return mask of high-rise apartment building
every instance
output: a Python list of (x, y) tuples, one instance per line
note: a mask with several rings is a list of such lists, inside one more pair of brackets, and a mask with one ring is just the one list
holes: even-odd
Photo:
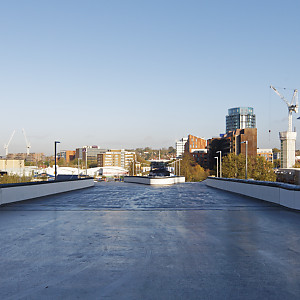
[(256, 117), (254, 113), (253, 112), (253, 108), (251, 107), (238, 107), (234, 108), (228, 109), (228, 114), (226, 117), (226, 133), (233, 131), (237, 129), (251, 128), (255, 128), (256, 126)]
[(176, 157), (180, 157), (184, 154), (185, 148), (185, 144), (187, 143), (188, 139), (189, 138), (183, 138), (178, 141), (176, 141)]

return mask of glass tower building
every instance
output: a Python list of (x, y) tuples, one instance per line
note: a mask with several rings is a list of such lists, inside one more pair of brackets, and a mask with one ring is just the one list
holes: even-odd
[(233, 131), (237, 129), (252, 128), (256, 128), (256, 117), (254, 113), (253, 112), (253, 108), (251, 107), (236, 107), (238, 108), (234, 108), (228, 109), (228, 114), (226, 117), (226, 133), (230, 132), (228, 131)]

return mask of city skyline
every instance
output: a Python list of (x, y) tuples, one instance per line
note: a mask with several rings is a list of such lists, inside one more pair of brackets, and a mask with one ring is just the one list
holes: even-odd
[[(9, 148), (9, 152), (26, 152), (26, 143), (21, 131), (23, 127), (31, 144), (31, 152), (53, 154), (54, 140), (60, 140), (60, 150), (75, 149), (84, 145), (98, 145), (104, 148), (120, 148), (129, 149), (148, 146), (154, 148), (175, 146), (175, 141), (190, 134), (208, 139), (225, 132), (225, 117), (229, 108), (247, 106), (254, 107), (258, 132), (258, 148), (280, 148), (279, 132), (287, 129), (288, 112), (285, 103), (269, 89), (273, 84), (287, 99), (291, 99), (293, 89), (300, 88), (299, 63), (298, 57), (300, 42), (294, 37), (298, 34), (297, 12), (300, 5), (297, 1), (253, 1), (247, 4), (236, 1), (185, 1), (144, 1), (89, 1), (85, 3), (78, 1), (53, 1), (49, 3), (37, 1), (16, 1), (0, 3), (0, 31), (2, 43), (0, 50), (0, 93), (2, 117), (2, 125), (0, 129), (0, 155), (6, 154), (3, 145), (7, 143), (12, 132), (17, 130)], [(298, 127), (295, 114), (294, 126)], [(300, 148), (298, 140), (295, 148)]]

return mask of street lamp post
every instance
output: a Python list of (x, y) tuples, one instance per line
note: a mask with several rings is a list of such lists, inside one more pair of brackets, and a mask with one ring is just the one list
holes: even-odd
[(222, 151), (221, 150), (216, 152), (217, 153), (219, 153), (220, 157), (220, 179), (222, 176)]
[(57, 180), (57, 146), (56, 145), (61, 142), (57, 141), (55, 141), (54, 144), (55, 148), (54, 146), (55, 154), (55, 180)]
[(80, 159), (78, 156), (78, 178), (79, 180), (80, 168)]
[(86, 172), (86, 176), (87, 178), (87, 173), (88, 159), (88, 146), (86, 146), (85, 159), (85, 163), (86, 171), (85, 174)]
[(246, 158), (245, 167), (245, 179), (247, 179), (247, 159), (248, 145), (248, 141), (244, 141), (240, 143), (243, 144), (245, 143), (246, 148), (245, 151), (246, 149), (245, 154)]
[(217, 156), (213, 158), (217, 159), (217, 170), (216, 168), (217, 172), (217, 177), (219, 177), (218, 174), (218, 157)]

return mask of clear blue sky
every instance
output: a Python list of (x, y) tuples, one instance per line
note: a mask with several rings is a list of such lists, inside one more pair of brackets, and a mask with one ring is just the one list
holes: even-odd
[(299, 1), (195, 1), (161, 0), (77, 1), (73, 0), (47, 1), (9, 1), (1, 0), (0, 5), (0, 95), (1, 106), (0, 154), (4, 155), (3, 144), (7, 142), (14, 128), (16, 132), (8, 152), (26, 152), (22, 128), (25, 129), (32, 146), (31, 152), (53, 153), (53, 140), (61, 140), (60, 149), (67, 149), (96, 144), (102, 147), (112, 148), (161, 147), (174, 146), (176, 140), (188, 134), (210, 138), (225, 131), (225, 118), (228, 108), (239, 106), (252, 106), (256, 114), (258, 131), (258, 144), (260, 148), (279, 147), (278, 131), (287, 130), (287, 108), (282, 100), (270, 90), (269, 85), (290, 88), (281, 92), (290, 100), (294, 88), (300, 88), (300, 48)]

